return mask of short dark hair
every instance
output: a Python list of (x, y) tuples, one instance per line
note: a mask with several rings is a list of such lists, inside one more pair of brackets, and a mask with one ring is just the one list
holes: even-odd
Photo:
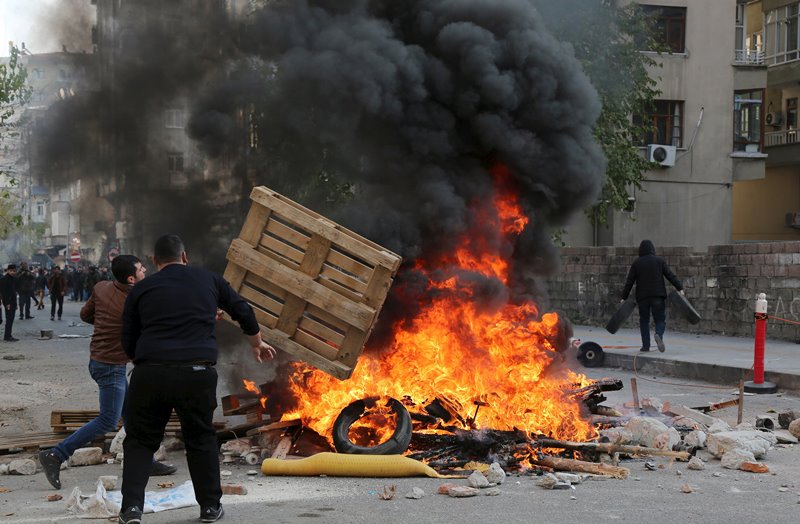
[(8, 264), (6, 270), (16, 270), (17, 268), (18, 267), (14, 264)]
[(136, 269), (136, 264), (142, 262), (136, 256), (130, 255), (118, 255), (112, 262), (112, 272), (116, 280), (121, 283), (126, 284), (128, 277), (135, 276), (137, 268)]
[(186, 250), (181, 239), (176, 235), (172, 234), (168, 234), (162, 236), (156, 240), (154, 248), (154, 257), (159, 263), (163, 263), (179, 261), (182, 253)]

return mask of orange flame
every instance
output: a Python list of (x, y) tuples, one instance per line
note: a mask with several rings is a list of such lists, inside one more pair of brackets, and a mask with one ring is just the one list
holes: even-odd
[[(509, 257), (513, 250), (513, 241), (527, 226), (529, 219), (523, 213), (509, 187), (507, 169), (495, 169), (496, 195), (490, 204), (477, 211), (478, 221), (484, 230), (489, 224), (501, 236), (502, 242), (491, 242), (472, 232), (464, 237), (453, 254), (437, 260), (418, 261), (416, 268), (430, 276), (430, 286), (441, 291), (408, 323), (396, 327), (390, 348), (379, 355), (365, 353), (349, 381), (339, 381), (309, 366), (298, 365), (289, 385), (298, 402), (297, 410), (284, 414), (283, 419), (298, 418), (322, 435), (330, 435), (334, 420), (342, 409), (356, 399), (374, 396), (389, 396), (402, 399), (409, 409), (418, 411), (435, 399), (443, 399), (458, 412), (449, 425), (507, 430), (517, 429), (575, 440), (585, 440), (594, 435), (594, 429), (582, 417), (579, 403), (564, 394), (563, 387), (585, 382), (586, 378), (568, 371), (565, 376), (547, 372), (558, 355), (552, 341), (556, 339), (559, 320), (555, 313), (540, 314), (534, 303), (504, 304), (492, 310), (480, 309), (470, 297), (470, 289), (460, 281), (456, 271), (469, 270), (508, 284)], [(435, 281), (431, 275), (433, 269), (443, 270), (451, 277)]]
[(253, 381), (246, 379), (242, 379), (242, 381), (246, 390), (256, 394), (260, 396), (260, 401), (262, 408), (266, 409), (266, 404), (268, 397), (262, 395), (260, 387)]

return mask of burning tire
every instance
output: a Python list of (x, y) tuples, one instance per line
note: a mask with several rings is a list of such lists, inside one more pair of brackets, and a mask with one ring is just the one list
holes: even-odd
[(335, 422), (333, 428), (333, 440), (335, 448), (339, 453), (383, 455), (402, 454), (408, 448), (412, 435), (412, 423), (410, 415), (402, 403), (393, 398), (389, 398), (387, 402), (396, 418), (396, 430), (390, 439), (376, 446), (370, 447), (361, 446), (353, 443), (348, 436), (352, 424), (366, 414), (368, 407), (368, 403), (373, 406), (377, 399), (371, 398), (354, 401), (342, 410)]
[(602, 348), (599, 344), (589, 341), (579, 345), (577, 359), (586, 367), (599, 367), (603, 365), (605, 356)]

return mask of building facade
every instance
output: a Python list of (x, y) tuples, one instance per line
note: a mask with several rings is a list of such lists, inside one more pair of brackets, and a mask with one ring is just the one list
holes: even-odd
[(760, 16), (758, 7), (734, 0), (661, 0), (657, 2), (638, 2), (644, 11), (655, 19), (656, 37), (670, 52), (651, 54), (659, 65), (650, 71), (660, 91), (653, 114), (644, 116), (652, 123), (653, 131), (640, 146), (641, 154), (659, 166), (645, 173), (641, 190), (630, 189), (628, 210), (611, 212), (606, 226), (594, 227), (581, 216), (570, 226), (566, 241), (571, 245), (637, 246), (642, 239), (649, 238), (657, 245), (684, 245), (703, 252), (710, 245), (730, 243), (734, 239), (741, 203), (735, 197), (737, 185), (741, 182), (764, 179), (768, 156), (764, 141), (764, 110), (767, 68), (757, 50), (761, 44), (745, 37)]

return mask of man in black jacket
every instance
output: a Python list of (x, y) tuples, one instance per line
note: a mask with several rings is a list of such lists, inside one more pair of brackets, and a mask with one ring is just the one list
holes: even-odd
[(12, 336), (12, 329), (16, 314), (17, 304), (16, 264), (8, 264), (5, 275), (0, 280), (0, 295), (6, 316), (6, 321), (4, 337), (4, 341), (11, 342), (15, 342), (19, 340)]
[(649, 351), (650, 345), (650, 318), (651, 312), (655, 323), (655, 341), (660, 352), (665, 352), (665, 346), (663, 340), (666, 324), (666, 301), (667, 293), (664, 278), (666, 277), (679, 292), (683, 295), (683, 288), (681, 282), (672, 271), (664, 259), (656, 255), (654, 244), (649, 240), (643, 240), (639, 247), (639, 256), (630, 267), (621, 297), (623, 303), (627, 299), (634, 283), (636, 286), (636, 300), (639, 309), (640, 325), (642, 344), (640, 351)]
[(20, 265), (20, 269), (17, 278), (17, 289), (19, 297), (19, 320), (35, 318), (30, 315), (30, 310), (31, 300), (34, 299), (33, 292), (35, 280), (35, 276), (29, 269), (27, 263), (23, 261)]
[(212, 422), (216, 401), (217, 372), (214, 368), (218, 354), (215, 333), (217, 308), (224, 310), (241, 328), (257, 361), (274, 358), (275, 350), (261, 339), (259, 326), (252, 308), (217, 274), (187, 265), (188, 259), (181, 239), (175, 235), (164, 235), (155, 242), (153, 260), (158, 272), (137, 283), (128, 295), (123, 312), (122, 347), (135, 365), (131, 376), (125, 408), (126, 436), (124, 443), (124, 460), (121, 510), (118, 523), (140, 522), (150, 462), (162, 439), (165, 426), (174, 407), (181, 422), (188, 464), (196, 499), (201, 506), (201, 522), (214, 522), (223, 516), (217, 438)]

